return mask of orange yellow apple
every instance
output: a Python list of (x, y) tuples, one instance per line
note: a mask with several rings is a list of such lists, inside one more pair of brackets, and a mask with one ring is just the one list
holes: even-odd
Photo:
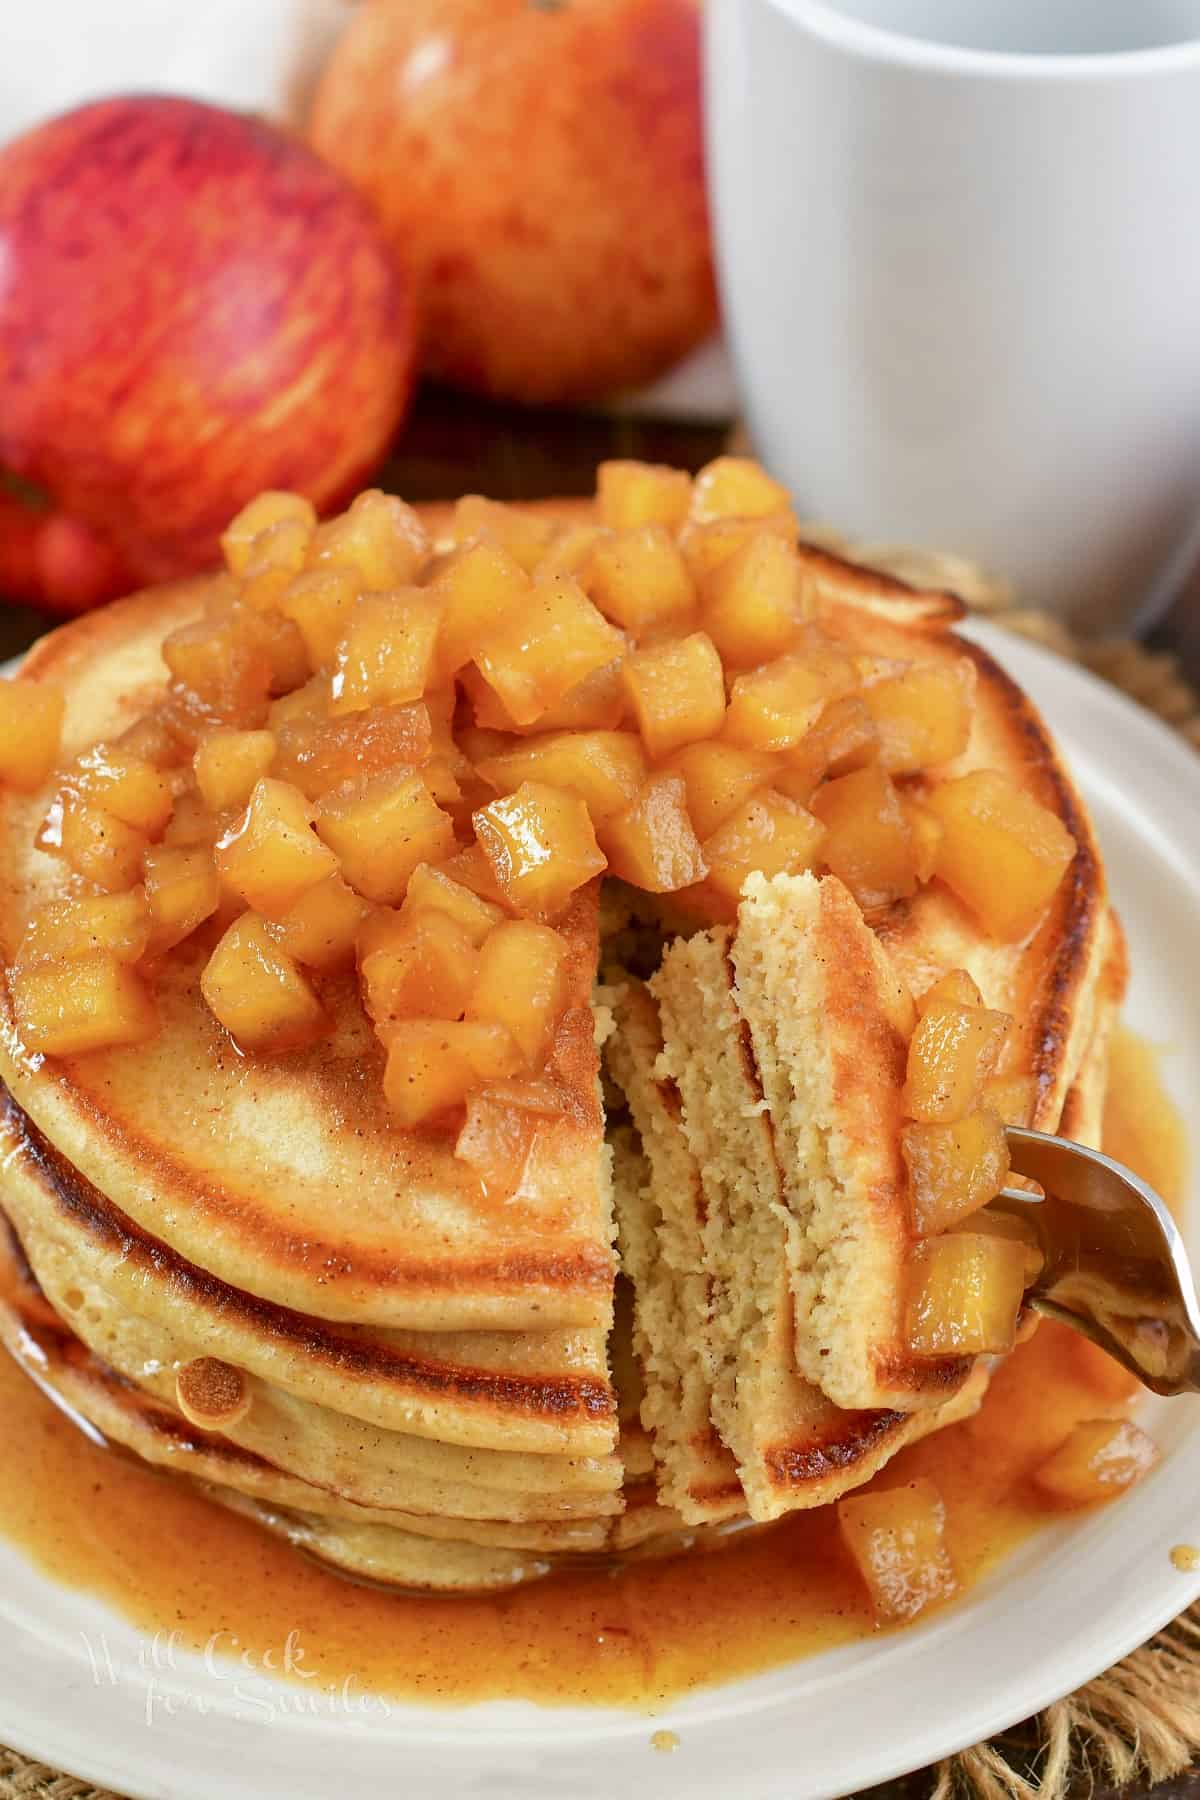
[(462, 387), (529, 402), (571, 402), (640, 383), (662, 371), (713, 329), (715, 302), (704, 180), (699, 71), (700, 0), (376, 0), (355, 10), (317, 89), (309, 129), (314, 147), (367, 194), (421, 285), (423, 363), (432, 373)]

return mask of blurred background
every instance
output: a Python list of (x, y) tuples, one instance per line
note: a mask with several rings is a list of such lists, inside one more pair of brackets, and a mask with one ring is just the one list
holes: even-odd
[[(51, 620), (213, 563), (219, 529), (260, 488), (300, 488), (327, 512), (370, 481), (417, 500), (481, 491), (502, 499), (591, 491), (598, 459), (629, 455), (696, 468), (727, 443), (737, 424), (738, 395), (720, 334), (705, 179), (701, 0), (206, 0), (43, 0), (0, 19), (0, 597), (0, 653), (18, 652)], [(1200, 610), (1194, 581), (1153, 634), (1200, 673)]]

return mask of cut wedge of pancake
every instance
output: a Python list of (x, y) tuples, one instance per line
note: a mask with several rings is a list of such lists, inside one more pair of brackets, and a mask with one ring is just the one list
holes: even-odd
[[(969, 1365), (960, 1358), (941, 1362), (914, 1359), (906, 1348), (904, 1316), (908, 1266), (914, 1235), (900, 1140), (912, 1000), (848, 891), (835, 876), (750, 877), (733, 935), (722, 942), (722, 966), (733, 978), (727, 1001), (730, 1033), (743, 1022), (750, 1094), (763, 1096), (755, 1124), (777, 1177), (789, 1283), (795, 1304), (795, 1360), (800, 1372), (842, 1407), (933, 1405), (962, 1381)], [(663, 998), (678, 952), (671, 950), (655, 986)], [(764, 1266), (761, 1254), (746, 1265)], [(693, 940), (697, 957), (705, 938)]]
[[(537, 1191), (518, 1205), (488, 1200), (474, 1174), (443, 1141), (400, 1129), (387, 1112), (380, 1076), (382, 1056), (348, 977), (329, 980), (322, 994), (337, 1029), (314, 1049), (277, 1059), (239, 1057), (203, 1003), (198, 987), (203, 951), (166, 958), (157, 990), (164, 1029), (146, 1045), (48, 1061), (22, 1053), (5, 995), (0, 1011), (0, 1077), (53, 1144), (137, 1224), (234, 1287), (316, 1317), (419, 1330), (546, 1329), (564, 1325), (609, 1329), (615, 1256), (588, 995), (596, 963), (595, 885), (560, 924), (571, 944), (566, 1069), (575, 1106), (547, 1128)], [(70, 624), (36, 646), (23, 666), (26, 678), (61, 683), (67, 695), (64, 755), (121, 730), (151, 703), (166, 678), (159, 647), (166, 632), (200, 612), (203, 582), (134, 598)], [(0, 952), (10, 961), (30, 910), (63, 888), (62, 864), (32, 847), (48, 797), (5, 794), (0, 802)]]
[[(660, 1258), (648, 1283), (635, 1277), (637, 1338), (648, 1378), (643, 1420), (653, 1435), (662, 1498), (690, 1525), (725, 1519), (745, 1508), (756, 1521), (827, 1503), (866, 1480), (906, 1443), (978, 1406), (987, 1377), (958, 1370), (959, 1395), (922, 1413), (842, 1411), (797, 1372), (794, 1351), (794, 1313), (785, 1248), (785, 1223), (770, 1130), (750, 1081), (740, 1019), (733, 1007), (726, 932), (718, 930), (671, 946), (650, 992), (631, 980), (615, 1004), (622, 1028), (608, 1046), (610, 1065), (624, 1086), (650, 1178), (616, 1180), (622, 1242), (646, 1242), (655, 1201), (665, 1216), (678, 1202), (677, 1232), (659, 1231)], [(712, 1294), (711, 1304), (680, 1333), (684, 1292), (700, 1287)], [(664, 1246), (675, 1242), (678, 1261), (669, 1260)]]

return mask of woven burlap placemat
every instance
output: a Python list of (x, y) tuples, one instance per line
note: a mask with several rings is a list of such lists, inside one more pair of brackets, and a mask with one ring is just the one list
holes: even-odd
[[(1059, 1800), (1100, 1780), (1114, 1787), (1160, 1782), (1185, 1772), (1200, 1755), (1200, 1608), (1196, 1606), (1115, 1667), (1012, 1732), (951, 1757), (930, 1772), (929, 1800)], [(1200, 751), (1200, 693), (1184, 678), (1176, 658), (1126, 639), (1080, 640), (1049, 614), (1020, 608), (1006, 584), (988, 578), (963, 559), (884, 546), (852, 545), (825, 527), (804, 526), (804, 535), (919, 585), (956, 590), (972, 608), (1002, 626), (1091, 668), (1174, 727)], [(0, 1800), (121, 1800), (117, 1796), (0, 1746)]]

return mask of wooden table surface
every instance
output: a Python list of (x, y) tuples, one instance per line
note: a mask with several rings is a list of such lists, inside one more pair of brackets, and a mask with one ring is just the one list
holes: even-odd
[[(722, 450), (728, 435), (728, 423), (680, 423), (612, 415), (537, 412), (483, 403), (432, 390), (420, 397), (401, 442), (377, 478), (380, 485), (413, 501), (447, 498), (474, 491), (499, 499), (535, 498), (549, 494), (587, 494), (593, 490), (595, 464), (606, 457), (633, 456), (695, 469)], [(1153, 636), (1154, 643), (1178, 651), (1192, 680), (1200, 684), (1200, 572)], [(0, 606), (0, 658), (18, 654), (54, 622), (32, 609)], [(931, 1783), (928, 1770), (870, 1791), (877, 1800), (925, 1800)], [(1200, 1767), (1194, 1773), (1154, 1789), (1155, 1800), (1200, 1800)], [(1037, 1747), (1029, 1728), (1018, 1728), (1004, 1741), (1011, 1754), (1028, 1759)], [(1098, 1800), (1116, 1800), (1114, 1789), (1080, 1783), (1080, 1791)]]

